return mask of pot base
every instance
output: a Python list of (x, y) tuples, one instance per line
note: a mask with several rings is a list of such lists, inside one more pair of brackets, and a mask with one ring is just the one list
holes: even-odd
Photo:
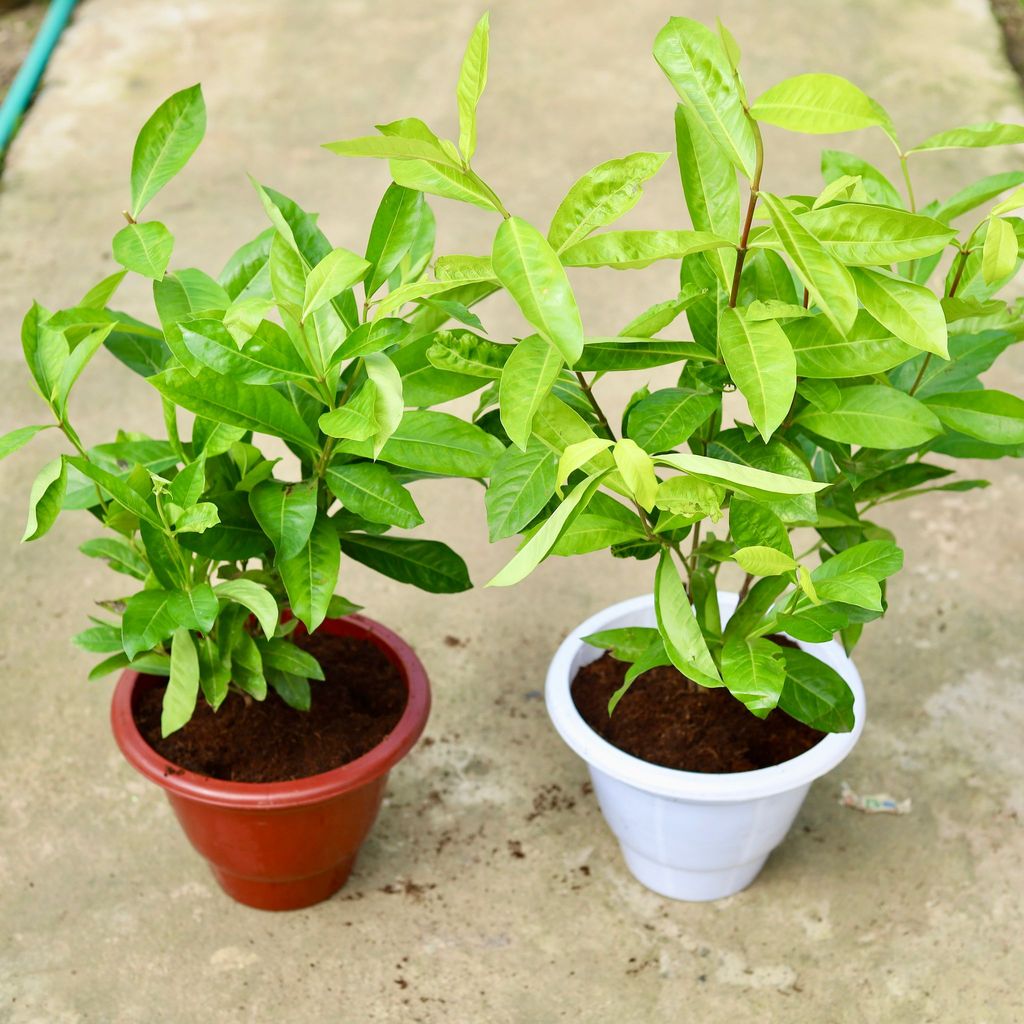
[(742, 864), (716, 870), (698, 871), (677, 868), (657, 862), (620, 844), (623, 855), (629, 870), (640, 883), (657, 893), (672, 899), (698, 902), (718, 900), (736, 894), (751, 884), (764, 866), (767, 856)]
[(277, 881), (249, 878), (231, 873), (210, 863), (212, 873), (223, 890), (238, 902), (257, 909), (269, 911), (282, 911), (306, 908), (327, 899), (343, 887), (354, 867), (355, 855), (340, 862), (330, 869), (314, 875), (296, 879)]

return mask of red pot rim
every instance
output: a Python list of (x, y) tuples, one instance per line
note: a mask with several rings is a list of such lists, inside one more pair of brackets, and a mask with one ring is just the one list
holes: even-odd
[(122, 672), (114, 691), (111, 708), (111, 723), (115, 739), (124, 756), (137, 771), (173, 794), (210, 804), (236, 808), (292, 807), (323, 801), (363, 785), (388, 772), (412, 747), (423, 732), (430, 709), (430, 690), (425, 668), (411, 647), (393, 631), (368, 617), (354, 614), (341, 619), (325, 620), (320, 629), (336, 635), (362, 635), (382, 649), (399, 669), (406, 682), (408, 693), (407, 705), (397, 724), (381, 743), (357, 759), (330, 771), (294, 780), (269, 783), (230, 782), (209, 777), (183, 769), (164, 758), (147, 743), (137, 728), (132, 711), (132, 701), (138, 682), (143, 674), (129, 669)]

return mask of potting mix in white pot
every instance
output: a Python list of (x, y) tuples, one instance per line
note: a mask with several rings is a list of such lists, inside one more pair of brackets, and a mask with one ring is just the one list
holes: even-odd
[[(470, 163), (476, 138), (475, 108), (487, 74), (487, 20), (478, 25), (467, 51), (459, 86), (460, 150), (414, 118), (381, 126), (379, 136), (331, 144), (339, 154), (388, 158), (396, 182), (496, 212), (501, 217), (490, 256), (445, 256), (425, 278), (385, 301), (443, 301), (459, 289), (506, 289), (536, 333), (506, 345), (466, 332), (437, 340), (427, 352), (434, 368), (478, 379), (482, 394), (475, 420), (508, 445), (491, 469), (486, 505), (492, 541), (523, 533), (521, 548), (490, 584), (515, 585), (548, 557), (610, 549), (613, 555), (655, 561), (654, 594), (613, 605), (573, 630), (550, 664), (546, 698), (554, 724), (568, 744), (588, 762), (601, 805), (636, 877), (656, 891), (687, 900), (721, 897), (747, 886), (788, 829), (811, 783), (848, 755), (864, 726), (865, 696), (850, 656), (865, 623), (884, 615), (887, 579), (903, 565), (891, 531), (869, 516), (877, 506), (930, 491), (982, 488), (986, 481), (955, 478), (951, 460), (1019, 456), (1024, 450), (1024, 400), (984, 386), (979, 377), (1022, 334), (1020, 308), (996, 297), (1020, 268), (1024, 172), (997, 174), (917, 209), (910, 163), (929, 151), (1023, 143), (1024, 127), (999, 123), (957, 128), (905, 148), (884, 108), (849, 81), (829, 74), (798, 74), (749, 102), (738, 71), (739, 49), (728, 31), (673, 17), (655, 38), (654, 56), (676, 90), (675, 148), (692, 229), (600, 231), (632, 207), (669, 153), (633, 153), (597, 166), (572, 186), (543, 234), (507, 209)], [(766, 190), (763, 123), (806, 134), (880, 129), (895, 148), (906, 196), (877, 168), (850, 153), (824, 150), (819, 194), (782, 195)], [(587, 337), (565, 267), (641, 268), (662, 260), (680, 261), (680, 290), (631, 319), (614, 337)], [(637, 390), (615, 421), (601, 405), (594, 386), (611, 374), (671, 366), (673, 386)], [(720, 571), (734, 563), (744, 572), (738, 595), (718, 591)], [(735, 423), (723, 418), (722, 397), (736, 389), (747, 406)], [(988, 204), (958, 232), (950, 222)], [(690, 339), (671, 327), (685, 312)]]

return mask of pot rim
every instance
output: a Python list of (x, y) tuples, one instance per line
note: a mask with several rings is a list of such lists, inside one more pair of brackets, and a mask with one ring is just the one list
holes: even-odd
[[(834, 768), (851, 752), (863, 729), (866, 713), (866, 701), (862, 681), (854, 664), (835, 640), (817, 645), (793, 639), (799, 647), (832, 667), (843, 677), (853, 691), (855, 724), (850, 733), (830, 733), (811, 749), (778, 765), (737, 773), (704, 773), (679, 770), (649, 763), (617, 748), (594, 732), (577, 710), (571, 696), (571, 684), (574, 677), (573, 662), (583, 649), (595, 650), (583, 642), (582, 637), (611, 626), (611, 622), (653, 609), (653, 594), (645, 594), (604, 608), (573, 629), (556, 651), (547, 674), (545, 692), (547, 710), (554, 726), (568, 746), (591, 766), (620, 781), (652, 794), (693, 802), (712, 803), (732, 803), (771, 796), (805, 786)], [(722, 614), (731, 614), (739, 601), (735, 593), (719, 592)]]
[(162, 756), (148, 744), (139, 731), (132, 712), (132, 698), (142, 673), (127, 669), (120, 676), (112, 698), (111, 723), (115, 739), (127, 761), (139, 772), (173, 795), (213, 805), (238, 809), (297, 807), (330, 799), (361, 786), (388, 772), (413, 747), (425, 728), (431, 701), (428, 677), (423, 664), (410, 646), (398, 635), (378, 622), (360, 614), (353, 614), (342, 618), (325, 620), (321, 627), (331, 634), (365, 636), (388, 654), (405, 679), (408, 697), (405, 709), (392, 731), (376, 746), (362, 756), (335, 769), (294, 780), (266, 783), (234, 782), (212, 778), (179, 767)]

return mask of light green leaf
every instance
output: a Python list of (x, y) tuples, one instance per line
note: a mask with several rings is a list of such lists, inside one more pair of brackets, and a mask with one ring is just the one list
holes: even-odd
[(173, 368), (147, 378), (160, 393), (180, 406), (206, 418), (292, 441), (305, 448), (317, 450), (316, 440), (307, 425), (290, 402), (274, 388), (246, 385), (208, 370), (203, 370), (194, 377), (184, 368)]
[(102, 310), (107, 306), (128, 272), (122, 269), (106, 277), (87, 292), (78, 303), (79, 307)]
[(170, 675), (162, 703), (161, 726), (161, 736), (165, 738), (182, 727), (190, 720), (195, 709), (199, 690), (199, 665), (197, 652), (189, 630), (179, 626), (173, 633), (170, 661)]
[[(396, 161), (421, 161), (437, 167), (447, 167), (460, 171), (461, 165), (457, 155), (448, 152), (434, 135), (423, 133), (420, 138), (391, 134), (361, 137), (324, 144), (323, 148), (343, 156), (385, 159)], [(390, 126), (378, 126), (380, 131)], [(415, 119), (405, 119), (407, 123)]]
[[(721, 506), (725, 496), (724, 488), (697, 477), (682, 475), (667, 479), (659, 485), (655, 500), (656, 507), (670, 513), (674, 520), (679, 518), (695, 522), (700, 519), (709, 518), (716, 523), (721, 517)], [(662, 516), (654, 532), (662, 532), (667, 528), (674, 528), (682, 523), (672, 522), (671, 525), (665, 523)]]
[(985, 123), (944, 131), (933, 136), (907, 151), (911, 153), (932, 150), (967, 148), (981, 148), (1005, 145), (1015, 145), (1024, 143), (1024, 126), (1004, 123)]
[(228, 328), (219, 320), (202, 318), (185, 322), (181, 326), (182, 342), (198, 362), (222, 375), (231, 377), (240, 383), (257, 384), (269, 384), (292, 380), (312, 380), (312, 374), (299, 357), (292, 343), (283, 329), (271, 321), (263, 321), (240, 350)]
[[(373, 380), (367, 380), (362, 383), (352, 397), (345, 405), (325, 413), (319, 417), (318, 425), (325, 434), (331, 437), (350, 439), (359, 442), (372, 438), (377, 431), (379, 426), (376, 418), (377, 398), (377, 388)], [(371, 458), (374, 453), (372, 447), (367, 451)]]
[(59, 457), (44, 466), (33, 482), (30, 493), (28, 519), (21, 542), (33, 541), (44, 535), (52, 526), (61, 511), (67, 484), (67, 467), (64, 457)]
[(30, 441), (39, 432), (56, 426), (56, 424), (44, 424), (17, 428), (0, 437), (0, 460), (14, 453)]
[(658, 482), (651, 457), (634, 441), (629, 438), (622, 438), (613, 447), (613, 457), (627, 489), (640, 506), (649, 512), (653, 509), (658, 490)]
[(895, 337), (889, 329), (881, 325), (863, 308), (845, 337), (820, 315), (791, 322), (784, 328), (795, 354), (797, 374), (802, 377), (821, 379), (837, 379), (872, 375), (884, 372), (914, 357), (918, 350)]
[(528, 321), (559, 351), (570, 366), (579, 358), (583, 347), (583, 330), (578, 307), (567, 277), (557, 255), (547, 241), (536, 229), (520, 218), (510, 217), (502, 221), (495, 236), (492, 257), (494, 272)]
[(988, 176), (970, 184), (939, 204), (932, 214), (936, 218), (948, 223), (983, 204), (1010, 188), (1024, 183), (1024, 171), (1010, 171)]
[(834, 669), (802, 650), (784, 647), (781, 651), (786, 667), (786, 679), (778, 706), (790, 716), (814, 728), (829, 732), (850, 732), (854, 727), (853, 694), (846, 682)]
[(555, 491), (557, 468), (555, 455), (538, 439), (532, 438), (524, 452), (511, 445), (494, 464), (485, 498), (489, 537), (492, 542), (514, 535), (526, 527), (545, 507)]
[(858, 130), (878, 125), (891, 136), (895, 135), (891, 120), (883, 108), (848, 80), (832, 74), (810, 73), (788, 78), (770, 88), (760, 96), (751, 109), (751, 114), (758, 120), (792, 131), (814, 134), (827, 134)]
[(726, 154), (733, 165), (749, 178), (753, 178), (755, 162), (755, 141), (754, 130), (744, 108), (737, 81), (727, 53), (718, 35), (700, 23), (686, 18), (673, 17), (657, 35), (654, 45), (654, 56), (679, 95), (697, 114), (714, 140)]
[(686, 360), (714, 362), (715, 358), (713, 353), (694, 343), (643, 337), (599, 337), (586, 339), (583, 352), (574, 368), (580, 371), (600, 371), (645, 369)]
[(566, 266), (597, 267), (605, 266), (622, 270), (643, 268), (656, 261), (665, 259), (678, 260), (695, 253), (718, 249), (733, 249), (733, 243), (704, 231), (662, 231), (634, 230), (630, 231), (609, 231), (580, 241), (561, 252), (561, 261)]
[(858, 295), (869, 313), (896, 337), (915, 348), (948, 358), (948, 343), (946, 322), (940, 301), (931, 290), (879, 270), (855, 268), (853, 272)]
[(889, 577), (900, 571), (903, 566), (903, 553), (893, 542), (881, 540), (863, 542), (840, 552), (822, 562), (812, 573), (812, 578), (817, 583), (855, 574), (865, 575), (875, 581), (880, 581)]
[(796, 421), (809, 430), (831, 440), (883, 450), (895, 450), (919, 446), (942, 432), (941, 424), (932, 411), (918, 400), (894, 388), (877, 384), (842, 388), (840, 404), (828, 414), (810, 406), (798, 416)]
[(879, 583), (868, 575), (863, 573), (851, 573), (843, 576), (821, 580), (814, 580), (814, 587), (817, 595), (822, 601), (837, 602), (872, 611), (882, 612), (883, 608)]
[(378, 454), (381, 448), (397, 427), (403, 417), (404, 407), (402, 380), (398, 370), (392, 361), (382, 353), (372, 353), (364, 356), (364, 364), (368, 378), (375, 386), (374, 417), (377, 427), (372, 439), (374, 457)]
[(656, 304), (646, 310), (619, 331), (619, 336), (638, 338), (651, 338), (676, 320), (679, 315), (695, 302), (703, 298), (706, 293), (704, 289), (688, 286), (680, 291), (675, 298)]
[(331, 491), (347, 509), (372, 522), (398, 526), (402, 528), (411, 529), (423, 522), (423, 518), (408, 491), (396, 480), (384, 465), (369, 463), (349, 463), (329, 467), (326, 474), (326, 481)]
[(898, 191), (886, 177), (873, 165), (859, 157), (842, 151), (824, 150), (821, 157), (821, 166), (822, 174), (826, 182), (831, 183), (843, 176), (855, 176), (861, 178), (861, 184), (871, 202), (898, 209), (903, 208), (903, 201)]
[(350, 533), (340, 535), (341, 547), (346, 555), (389, 577), (412, 585), (431, 593), (457, 593), (470, 589), (472, 585), (464, 561), (447, 545), (434, 541)]
[(1024, 401), (1015, 395), (992, 389), (985, 389), (933, 395), (923, 400), (925, 404), (947, 427), (982, 441), (998, 445), (1018, 445), (1024, 443)]
[(773, 576), (795, 571), (797, 567), (797, 562), (792, 556), (772, 547), (762, 546), (754, 546), (738, 549), (734, 555), (734, 559), (746, 572), (756, 576)]
[(532, 335), (517, 344), (513, 349), (501, 374), (499, 385), (499, 405), (501, 422), (513, 443), (522, 450), (526, 449), (531, 435), (534, 417), (541, 404), (550, 392), (563, 366), (563, 358), (558, 349), (541, 335)]
[(172, 234), (162, 223), (153, 221), (127, 225), (115, 234), (112, 243), (113, 257), (126, 269), (158, 281), (162, 280), (173, 251), (174, 241)]
[(722, 652), (722, 677), (727, 688), (738, 699), (756, 716), (763, 719), (779, 702), (786, 676), (785, 664), (779, 647), (767, 639), (759, 638), (739, 638), (733, 637), (724, 644)]
[(767, 506), (735, 494), (729, 504), (729, 519), (730, 529), (734, 540), (741, 548), (760, 547), (771, 547), (791, 557), (793, 552), (787, 529), (779, 517)]
[(337, 534), (333, 525), (326, 515), (319, 515), (303, 548), (292, 558), (278, 561), (278, 568), (293, 612), (312, 634), (326, 617), (331, 596), (337, 584), (340, 562), (340, 549)]
[(79, 550), (87, 556), (105, 559), (112, 570), (128, 575), (143, 581), (149, 573), (149, 568), (145, 560), (125, 541), (116, 538), (104, 537), (87, 541), (79, 546)]
[(655, 581), (655, 607), (659, 628), (671, 661), (679, 671), (701, 685), (712, 687), (722, 685), (722, 680), (696, 619), (684, 586), (670, 552), (663, 550), (657, 567)]
[(131, 660), (140, 652), (147, 651), (169, 636), (179, 627), (191, 626), (191, 609), (182, 592), (153, 589), (140, 591), (127, 601), (122, 620), (122, 642), (126, 656)]
[(653, 641), (661, 638), (657, 630), (650, 627), (624, 627), (599, 631), (582, 638), (582, 641), (596, 648), (610, 651), (617, 660), (633, 662), (639, 659), (650, 646)]
[(781, 245), (792, 261), (797, 274), (807, 289), (813, 301), (842, 334), (846, 333), (854, 324), (858, 307), (857, 294), (851, 273), (808, 231), (780, 198), (769, 193), (761, 193), (761, 197), (768, 209)]
[(1019, 246), (1017, 237), (1010, 223), (998, 217), (990, 217), (983, 246), (982, 265), (982, 275), (985, 282), (991, 286), (1013, 272), (1017, 263)]
[(770, 320), (747, 322), (737, 310), (727, 308), (722, 311), (719, 327), (719, 342), (724, 360), (734, 382), (745, 398), (753, 421), (766, 443), (788, 414), (795, 393), (796, 379), (796, 363), (792, 348), (786, 334), (776, 321)]
[[(514, 350), (513, 346), (494, 343), (465, 330), (438, 331), (426, 353), (432, 366), (445, 371), (496, 380), (502, 376), (502, 370)], [(546, 342), (547, 349), (552, 348)]]
[(87, 364), (99, 348), (106, 340), (114, 329), (115, 324), (108, 324), (88, 334), (74, 345), (63, 365), (55, 391), (55, 406), (59, 414), (66, 412), (70, 391)]
[(658, 390), (629, 409), (627, 421), (627, 434), (649, 453), (654, 454), (671, 450), (684, 443), (718, 408), (719, 398), (715, 395), (701, 393), (691, 388), (678, 387)]
[(586, 478), (574, 487), (556, 509), (504, 567), (488, 582), (486, 586), (509, 586), (519, 582), (531, 573), (549, 553), (577, 516), (583, 512), (609, 470), (604, 470)]
[(161, 104), (140, 131), (134, 147), (131, 169), (131, 214), (136, 220), (145, 206), (186, 164), (202, 140), (206, 126), (206, 112), (200, 84), (174, 94)]
[(371, 268), (371, 264), (356, 254), (344, 248), (336, 248), (324, 256), (322, 260), (311, 269), (305, 281), (304, 295), (302, 309), (302, 319), (306, 318), (356, 283), (364, 278)]
[(395, 183), (404, 187), (463, 202), (491, 211), (501, 212), (494, 195), (475, 173), (439, 162), (411, 159), (394, 159), (390, 161), (390, 172)]
[(557, 465), (556, 487), (560, 489), (565, 485), (572, 474), (593, 460), (601, 453), (613, 446), (614, 442), (606, 438), (591, 437), (568, 445), (562, 453)]
[(460, 127), (459, 148), (466, 162), (472, 159), (476, 146), (476, 108), (486, 86), (488, 66), (489, 26), (489, 17), (486, 11), (475, 26), (464, 55), (457, 87), (457, 100)]
[(272, 637), (276, 629), (278, 621), (278, 606), (272, 595), (263, 585), (249, 579), (235, 579), (216, 584), (213, 589), (216, 596), (240, 605), (248, 609), (256, 618), (268, 639)]
[(586, 173), (571, 188), (554, 214), (547, 236), (551, 246), (559, 253), (583, 239), (595, 230), (614, 221), (634, 207), (642, 195), (642, 184), (656, 174), (669, 154), (663, 153), (639, 152), (625, 157), (604, 162)]
[(259, 524), (274, 546), (278, 563), (295, 558), (306, 546), (317, 516), (317, 498), (315, 481), (296, 484), (282, 484), (277, 481), (268, 480), (255, 486), (249, 493), (249, 505)]
[(763, 495), (797, 495), (812, 494), (824, 488), (826, 484), (795, 476), (789, 476), (759, 469), (741, 463), (687, 453), (673, 453), (656, 456), (655, 462), (667, 465), (692, 475), (738, 489), (757, 497)]

